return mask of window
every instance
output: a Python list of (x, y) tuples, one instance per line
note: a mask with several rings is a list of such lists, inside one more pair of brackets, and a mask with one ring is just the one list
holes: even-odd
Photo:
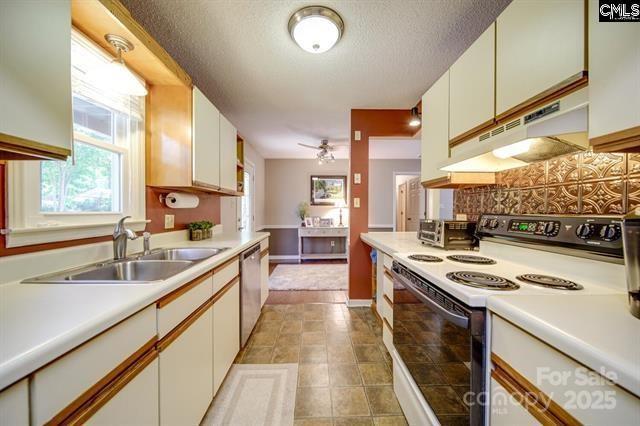
[(73, 139), (73, 156), (66, 161), (10, 162), (9, 215), (9, 226), (11, 231), (7, 239), (8, 247), (14, 246), (109, 234), (116, 220), (124, 215), (131, 215), (139, 230), (144, 229), (144, 98), (117, 94), (103, 85), (92, 82), (86, 77), (91, 69), (111, 60), (111, 57), (79, 33), (73, 31), (72, 40)]

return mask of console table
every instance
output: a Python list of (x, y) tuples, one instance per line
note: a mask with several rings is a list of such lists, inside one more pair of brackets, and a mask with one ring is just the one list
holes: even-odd
[(300, 260), (317, 259), (347, 259), (348, 247), (347, 241), (348, 237), (348, 227), (302, 227), (298, 228), (298, 242), (299, 256)]

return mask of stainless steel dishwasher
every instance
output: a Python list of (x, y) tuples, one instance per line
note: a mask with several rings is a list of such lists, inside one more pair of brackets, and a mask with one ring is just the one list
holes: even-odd
[(260, 315), (261, 307), (260, 262), (260, 245), (258, 244), (243, 252), (240, 256), (241, 290), (241, 308), (240, 312), (241, 318), (241, 345), (244, 347)]

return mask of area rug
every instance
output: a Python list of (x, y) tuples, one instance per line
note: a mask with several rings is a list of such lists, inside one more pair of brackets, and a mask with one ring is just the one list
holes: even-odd
[(279, 264), (274, 270), (269, 279), (269, 290), (344, 290), (348, 289), (348, 264)]
[(276, 426), (283, 425), (293, 425), (298, 369), (298, 364), (234, 364), (203, 420), (201, 425), (228, 425), (239, 426), (270, 425)]

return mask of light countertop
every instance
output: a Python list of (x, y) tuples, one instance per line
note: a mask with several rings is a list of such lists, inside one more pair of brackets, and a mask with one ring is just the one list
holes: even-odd
[(424, 246), (417, 238), (416, 232), (371, 232), (367, 233), (361, 233), (360, 236), (363, 241), (369, 245), (390, 255), (391, 255), (397, 252), (424, 252), (438, 250), (428, 246)]
[(550, 295), (541, 295), (517, 297), (506, 295), (490, 296), (487, 301), (487, 308), (562, 352), (595, 371), (613, 372), (617, 378), (615, 382), (640, 398), (640, 320), (629, 314), (626, 294), (613, 294), (611, 295), (572, 295), (570, 301), (566, 298)]
[(171, 247), (232, 247), (227, 251), (198, 263), (192, 267), (162, 282), (146, 284), (21, 284), (17, 282), (0, 285), (0, 390), (20, 379), (164, 296), (187, 282), (208, 271), (269, 236), (267, 232), (215, 236), (210, 240), (194, 242), (189, 241), (172, 244)]

